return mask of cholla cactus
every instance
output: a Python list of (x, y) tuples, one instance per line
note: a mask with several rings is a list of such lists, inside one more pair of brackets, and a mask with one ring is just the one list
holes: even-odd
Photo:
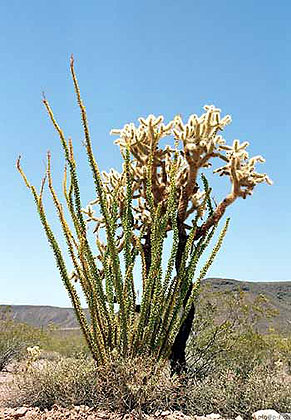
[(36, 346), (31, 347), (27, 347), (27, 349), (26, 349), (28, 357), (26, 362), (25, 371), (27, 372), (34, 362), (36, 362), (40, 356), (42, 351), (41, 351), (40, 347), (36, 345)]
[[(206, 193), (205, 189), (201, 190), (197, 183), (198, 171), (202, 168), (211, 167), (213, 158), (221, 160), (224, 165), (213, 172), (230, 177), (232, 187), (229, 194), (217, 207), (209, 219), (198, 230), (197, 237), (206, 231), (221, 218), (227, 206), (233, 203), (239, 197), (245, 197), (252, 194), (255, 185), (263, 182), (272, 183), (267, 175), (255, 172), (255, 163), (265, 161), (260, 155), (249, 159), (247, 151), (248, 141), (240, 144), (239, 140), (234, 140), (233, 145), (229, 147), (219, 133), (231, 122), (231, 117), (227, 115), (221, 118), (221, 110), (207, 104), (204, 108), (206, 112), (199, 117), (195, 114), (190, 116), (185, 125), (179, 115), (165, 125), (163, 116), (150, 115), (145, 119), (139, 117), (139, 125), (127, 124), (120, 130), (111, 130), (111, 134), (120, 136), (115, 142), (119, 146), (123, 155), (128, 148), (134, 158), (130, 164), (130, 173), (132, 177), (132, 198), (138, 202), (133, 208), (133, 227), (139, 229), (152, 223), (150, 210), (146, 198), (147, 181), (149, 176), (149, 165), (154, 207), (161, 206), (161, 214), (165, 213), (171, 189), (171, 167), (175, 154), (177, 154), (176, 166), (176, 200), (178, 204), (178, 218), (180, 223), (184, 223), (196, 211), (202, 219), (206, 210), (204, 199)], [(126, 199), (126, 170), (124, 164), (122, 174), (113, 169), (108, 173), (102, 172), (105, 187), (108, 206), (112, 206), (114, 197), (118, 197), (120, 217), (122, 216)], [(99, 201), (90, 202), (85, 212), (89, 217), (88, 221), (97, 221), (96, 232), (102, 225), (102, 219), (93, 219), (92, 214), (92, 205)], [(159, 148), (159, 142), (162, 138), (172, 136), (177, 144), (172, 148), (168, 145), (164, 149)], [(177, 146), (180, 142), (183, 148), (177, 153)], [(190, 227), (185, 223), (186, 229)]]
[[(100, 173), (92, 148), (86, 112), (81, 98), (72, 58), (71, 71), (84, 129), (86, 150), (96, 189), (95, 197), (86, 208), (82, 207), (72, 140), (66, 139), (47, 100), (43, 101), (53, 125), (59, 135), (66, 162), (63, 185), (63, 192), (70, 222), (53, 185), (51, 170), (51, 157), (48, 153), (47, 171), (39, 193), (29, 182), (18, 161), (17, 165), (26, 185), (32, 192), (40, 218), (49, 242), (53, 250), (62, 279), (70, 297), (82, 330), (95, 360), (99, 363), (105, 363), (118, 352), (123, 358), (140, 354), (152, 354), (157, 360), (171, 358), (173, 368), (185, 363), (184, 356), (186, 342), (191, 328), (194, 314), (194, 302), (198, 292), (200, 283), (220, 248), (228, 226), (227, 220), (205, 264), (196, 275), (198, 262), (213, 237), (215, 230), (227, 207), (239, 197), (246, 198), (260, 182), (272, 183), (266, 174), (260, 174), (255, 171), (255, 164), (264, 160), (259, 156), (249, 159), (246, 149), (248, 142), (240, 144), (237, 139), (229, 147), (219, 133), (232, 121), (229, 115), (221, 117), (221, 111), (213, 106), (204, 106), (205, 112), (202, 116), (191, 115), (186, 124), (179, 115), (165, 125), (163, 116), (139, 118), (139, 125), (127, 124), (120, 130), (112, 130), (124, 160), (123, 168), (120, 174), (112, 168), (109, 173)], [(58, 215), (71, 259), (73, 271), (68, 271), (63, 253), (47, 219), (42, 197), (46, 180)], [(230, 178), (231, 190), (217, 206), (213, 204), (207, 178), (202, 174), (202, 186), (199, 186), (200, 170), (209, 167), (216, 160), (223, 161), (223, 166), (213, 172)], [(136, 283), (133, 272), (138, 256), (142, 262), (142, 296), (140, 310), (136, 314)], [(74, 282), (79, 282), (88, 305), (91, 322), (86, 320)], [(165, 267), (162, 261), (165, 239), (171, 230), (173, 234), (170, 256)], [(172, 146), (160, 147), (160, 141), (167, 136), (172, 142)], [(90, 234), (95, 235), (96, 251), (92, 246)]]
[(29, 356), (32, 361), (38, 360), (37, 359), (40, 355), (41, 354), (41, 350), (39, 346), (34, 346), (32, 347), (27, 347), (27, 349), (26, 349)]

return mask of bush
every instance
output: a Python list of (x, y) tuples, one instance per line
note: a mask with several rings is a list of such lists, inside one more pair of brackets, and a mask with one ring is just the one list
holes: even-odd
[(127, 362), (116, 357), (110, 364), (99, 367), (92, 360), (68, 358), (53, 362), (45, 361), (36, 364), (25, 374), (16, 378), (10, 390), (7, 404), (13, 407), (26, 405), (50, 409), (54, 403), (62, 406), (83, 405), (115, 411), (127, 412), (134, 409), (150, 412), (167, 407), (179, 407), (181, 395), (179, 392), (180, 386), (177, 379), (171, 378), (167, 368), (154, 364), (150, 359), (140, 358), (132, 359)]
[(203, 415), (216, 412), (226, 416), (249, 416), (256, 410), (266, 408), (273, 408), (280, 412), (287, 412), (291, 405), (291, 383), (290, 376), (284, 375), (279, 367), (274, 370), (274, 367), (265, 363), (254, 367), (246, 378), (232, 368), (217, 371), (202, 380), (198, 380), (190, 376), (171, 377), (167, 366), (158, 366), (148, 359), (137, 358), (126, 362), (117, 358), (107, 365), (98, 368), (92, 360), (67, 358), (52, 362), (46, 361), (39, 362), (25, 374), (16, 379), (9, 393), (9, 399), (5, 402), (12, 407), (26, 405), (49, 409), (55, 404), (66, 407), (73, 405), (85, 405), (99, 409), (120, 412), (128, 412), (132, 410), (148, 413), (153, 413), (158, 410), (180, 410), (189, 415)]
[(14, 360), (18, 360), (25, 355), (26, 347), (32, 345), (38, 344), (41, 336), (41, 332), (36, 328), (29, 326), (25, 324), (15, 322), (11, 319), (9, 311), (2, 311), (0, 315), (0, 371), (6, 368), (6, 366)]
[(270, 339), (271, 335), (260, 333), (259, 328), (262, 321), (266, 321), (270, 324), (273, 317), (277, 315), (267, 299), (262, 295), (252, 299), (244, 291), (230, 292), (211, 292), (205, 286), (198, 300), (191, 338), (188, 343), (187, 352), (188, 366), (193, 375), (198, 379), (202, 379), (217, 371), (231, 368), (239, 371), (241, 375), (247, 375), (256, 365), (265, 360), (270, 360), (274, 362), (282, 357), (287, 361), (288, 345), (279, 346), (280, 339)]
[(211, 293), (206, 289), (200, 296), (194, 323), (192, 336), (187, 349), (188, 368), (188, 387), (187, 410), (192, 413), (203, 413), (218, 412), (223, 415), (233, 416), (238, 414), (248, 416), (258, 409), (273, 408), (280, 412), (290, 411), (291, 403), (291, 378), (290, 374), (291, 356), (291, 337), (287, 337), (274, 333), (260, 333), (261, 321), (267, 321), (271, 325), (271, 320), (276, 314), (269, 302), (264, 296), (259, 296), (251, 300), (249, 295), (241, 291), (230, 293), (215, 292)]
[(291, 403), (291, 379), (270, 367), (265, 364), (255, 366), (247, 377), (242, 377), (239, 372), (231, 369), (225, 369), (208, 376), (204, 380), (195, 381), (193, 378), (188, 381), (187, 412), (194, 414), (203, 414), (215, 412), (227, 416), (235, 416), (240, 415), (250, 418), (252, 413), (260, 409), (265, 409), (272, 408), (280, 412), (285, 412), (290, 411)]
[[(57, 353), (47, 353), (46, 358), (35, 363), (25, 374), (19, 375), (10, 391), (8, 403), (12, 406), (27, 405), (48, 408), (55, 404), (67, 407), (71, 405), (86, 405), (111, 411), (127, 412), (134, 409), (148, 413), (166, 409), (180, 410), (189, 415), (201, 415), (217, 412), (224, 416), (235, 417), (239, 415), (250, 417), (251, 413), (259, 409), (272, 408), (280, 412), (290, 411), (291, 403), (291, 337), (284, 337), (274, 332), (264, 335), (257, 330), (258, 323), (262, 318), (270, 315), (272, 311), (265, 299), (261, 297), (253, 302), (247, 302), (246, 294), (239, 293), (234, 295), (210, 294), (202, 294), (197, 310), (194, 326), (195, 330), (188, 346), (188, 372), (183, 375), (171, 377), (168, 365), (157, 365), (152, 359), (138, 357), (126, 360), (116, 356), (115, 351), (111, 354), (111, 362), (98, 368), (92, 359), (79, 352), (78, 359), (71, 357), (63, 358)], [(59, 336), (52, 333), (46, 337), (52, 337), (51, 349), (58, 347), (60, 343)]]
[(45, 329), (31, 326), (27, 324), (14, 321), (9, 310), (2, 310), (0, 313), (0, 372), (10, 363), (14, 360), (19, 360), (26, 357), (26, 347), (38, 345), (42, 351), (41, 358), (51, 358), (55, 359), (61, 356), (66, 357), (73, 357), (77, 358), (90, 354), (83, 335), (79, 329), (73, 330), (61, 330), (56, 327), (51, 325)]
[(4, 370), (8, 364), (12, 362), (14, 359), (18, 358), (22, 350), (22, 347), (20, 343), (15, 340), (3, 340), (2, 336), (0, 339), (0, 372)]

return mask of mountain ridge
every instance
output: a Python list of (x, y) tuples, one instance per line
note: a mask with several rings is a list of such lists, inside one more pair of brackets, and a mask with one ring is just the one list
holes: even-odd
[[(202, 281), (205, 286), (208, 286), (207, 290), (215, 292), (236, 292), (241, 290), (248, 294), (251, 299), (255, 298), (256, 296), (263, 295), (268, 299), (270, 303), (279, 314), (273, 322), (275, 329), (286, 332), (291, 333), (291, 281), (265, 282), (239, 281), (235, 279), (213, 278), (208, 278)], [(78, 324), (74, 312), (73, 308), (67, 307), (61, 307), (50, 305), (0, 305), (0, 310), (4, 311), (10, 309), (10, 315), (14, 320), (38, 327), (47, 327), (51, 324), (55, 325), (62, 329), (71, 329), (78, 328)], [(85, 312), (88, 316), (88, 310), (84, 309)]]

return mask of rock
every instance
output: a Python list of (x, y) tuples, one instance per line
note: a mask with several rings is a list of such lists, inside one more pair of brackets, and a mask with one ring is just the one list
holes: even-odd
[(219, 415), (221, 414), (212, 413), (208, 415), (206, 415), (207, 420), (208, 419), (213, 419), (211, 420), (220, 419), (223, 418)]
[(25, 415), (29, 409), (28, 407), (21, 407), (19, 408), (11, 415), (15, 418), (19, 418), (25, 416)]
[(194, 416), (194, 419), (197, 420), (208, 420), (208, 418), (204, 416)]
[[(127, 415), (126, 413), (123, 417), (123, 420), (133, 420), (134, 418), (132, 414), (127, 413)], [(99, 419), (99, 414), (98, 417)], [(101, 418), (103, 418), (102, 416)]]
[(12, 411), (14, 411), (10, 408), (6, 408), (3, 410), (3, 414), (6, 415), (11, 414)]
[(165, 417), (170, 415), (172, 413), (168, 410), (164, 411), (163, 410), (160, 414), (161, 417)]
[(268, 409), (266, 410), (260, 410), (252, 414), (252, 419), (255, 420), (284, 420), (284, 417), (279, 413), (272, 409)]
[(193, 417), (188, 416), (183, 413), (184, 412), (178, 411), (174, 411), (171, 415), (171, 419), (182, 420), (193, 420)]
[(243, 419), (240, 415), (236, 417), (235, 420), (243, 420)]
[(97, 413), (98, 417), (99, 418), (104, 419), (108, 419), (110, 417), (108, 413), (103, 412), (99, 412)]

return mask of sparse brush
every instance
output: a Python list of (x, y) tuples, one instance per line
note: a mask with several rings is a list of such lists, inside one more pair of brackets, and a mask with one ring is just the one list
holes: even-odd
[(24, 405), (50, 409), (54, 404), (66, 407), (74, 405), (84, 405), (98, 409), (113, 412), (125, 413), (134, 410), (139, 413), (153, 414), (157, 411), (178, 410), (189, 415), (206, 415), (214, 412), (233, 418), (239, 415), (248, 418), (255, 410), (272, 407), (280, 412), (289, 412), (291, 401), (291, 383), (290, 376), (283, 375), (279, 370), (270, 365), (268, 360), (256, 364), (246, 377), (242, 377), (238, 371), (232, 366), (215, 371), (206, 378), (199, 380), (188, 375), (171, 376), (169, 366), (158, 364), (153, 360), (143, 356), (127, 360), (117, 357), (109, 363), (98, 367), (93, 361), (68, 358), (53, 362), (45, 362), (39, 363), (25, 375), (18, 376), (10, 387), (5, 406), (16, 407)]
[(38, 344), (40, 340), (41, 336), (41, 331), (38, 329), (22, 323), (18, 323), (11, 319), (9, 315), (1, 311), (0, 314), (0, 371), (4, 370), (11, 362), (16, 361), (22, 358), (25, 358), (26, 348), (28, 346)]
[(244, 418), (251, 418), (251, 415), (258, 410), (271, 408), (282, 413), (290, 411), (291, 403), (291, 381), (290, 377), (285, 377), (268, 365), (267, 361), (264, 363), (257, 363), (246, 378), (242, 378), (240, 374), (233, 368), (226, 369), (215, 372), (202, 380), (196, 381), (192, 378), (187, 382), (187, 405), (186, 412), (194, 414), (203, 414), (216, 413), (233, 418), (240, 415)]
[[(290, 338), (273, 334), (262, 335), (256, 330), (260, 317), (267, 318), (274, 313), (272, 309), (261, 296), (250, 303), (247, 299), (247, 294), (242, 292), (236, 294), (208, 293), (203, 292), (197, 310), (194, 326), (195, 336), (189, 341), (187, 350), (189, 367), (188, 372), (181, 375), (171, 375), (169, 362), (157, 363), (155, 357), (138, 356), (124, 359), (115, 349), (111, 354), (111, 361), (99, 366), (90, 357), (60, 358), (50, 361), (46, 358), (33, 363), (28, 371), (16, 375), (14, 382), (10, 388), (5, 405), (16, 406), (26, 405), (49, 409), (55, 404), (67, 407), (74, 405), (85, 405), (99, 409), (124, 413), (134, 410), (140, 413), (153, 413), (160, 410), (179, 410), (189, 415), (204, 415), (214, 412), (234, 419), (238, 414), (248, 419), (255, 410), (272, 407), (279, 412), (286, 412), (290, 410), (291, 402), (291, 379), (289, 367), (291, 354)], [(222, 313), (226, 318), (221, 318)]]
[(179, 402), (179, 381), (170, 377), (169, 370), (165, 366), (159, 365), (151, 359), (143, 357), (134, 358), (128, 361), (116, 357), (113, 361), (102, 366), (97, 367), (95, 362), (86, 359), (80, 360), (68, 358), (53, 362), (45, 362), (35, 365), (33, 369), (23, 376), (19, 376), (9, 390), (9, 396), (5, 404), (11, 406), (19, 406), (23, 405), (36, 406), (42, 408), (51, 408), (54, 403), (66, 407), (73, 405), (85, 405), (105, 410), (121, 412), (128, 412), (134, 409), (139, 411), (150, 412), (167, 407), (173, 407)]
[(4, 370), (9, 364), (20, 356), (23, 350), (23, 345), (16, 340), (14, 339), (5, 339), (5, 341), (4, 342), (3, 337), (0, 341), (0, 372)]

